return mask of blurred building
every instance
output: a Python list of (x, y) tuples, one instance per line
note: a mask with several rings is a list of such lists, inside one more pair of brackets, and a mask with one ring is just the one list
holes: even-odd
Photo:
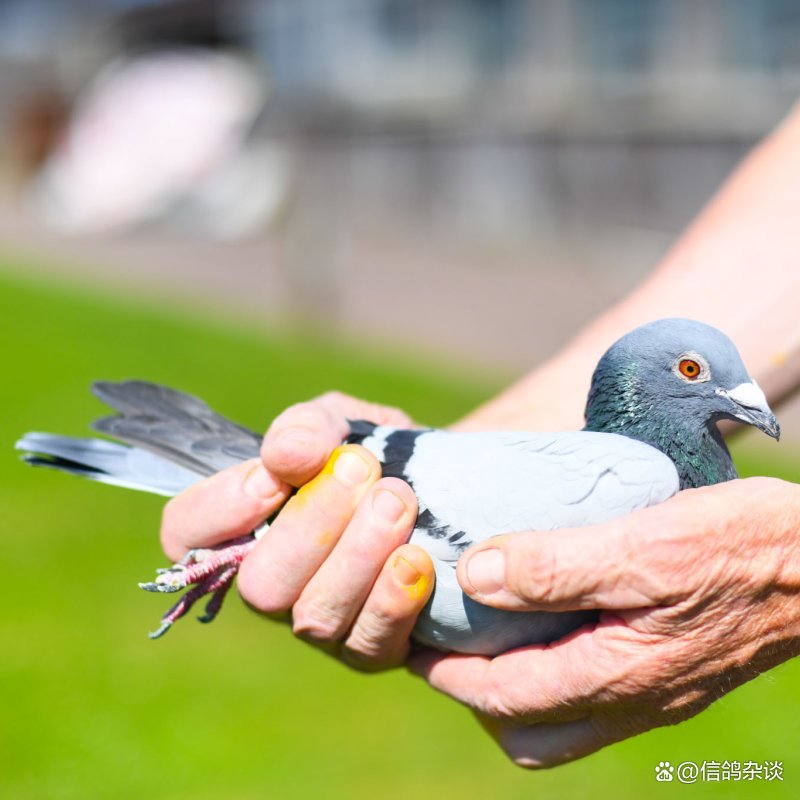
[(242, 27), (252, 32), (252, 44), (274, 76), (276, 94), (266, 130), (334, 140), (337, 153), (353, 139), (353, 157), (365, 161), (366, 184), (382, 149), (394, 184), (410, 183), (408, 209), (443, 226), (516, 238), (528, 231), (549, 232), (564, 225), (606, 223), (673, 229), (683, 224), (740, 155), (787, 111), (800, 90), (800, 5), (791, 0), (446, 0), (430, 2), (351, 0), (330, 4), (314, 0), (279, 0), (241, 4)]
[(584, 286), (586, 296), (565, 310), (533, 347), (509, 356), (512, 361), (544, 354), (587, 315), (619, 294), (649, 267), (745, 153), (791, 106), (800, 91), (800, 5), (794, 0), (343, 0), (111, 1), (5, 0), (0, 1), (0, 131), (9, 131), (27, 100), (52, 91), (69, 101), (113, 55), (169, 45), (226, 47), (254, 56), (271, 84), (271, 95), (249, 138), (281, 152), (291, 167), (282, 209), (264, 228), (264, 240), (274, 245), (257, 269), (277, 272), (283, 293), (270, 284), (270, 300), (334, 321), (351, 318), (368, 303), (363, 284), (378, 288), (401, 273), (409, 284), (427, 281), (436, 300), (422, 310), (412, 292), (399, 290), (393, 308), (365, 321), (401, 333), (410, 313), (420, 313), (419, 338), (453, 339), (478, 356), (497, 351), (471, 335), (454, 302), (447, 330), (433, 331), (423, 317), (448, 312), (441, 295), (456, 283), (478, 295), (495, 287), (504, 304), (503, 321), (523, 313), (552, 314), (553, 303)]

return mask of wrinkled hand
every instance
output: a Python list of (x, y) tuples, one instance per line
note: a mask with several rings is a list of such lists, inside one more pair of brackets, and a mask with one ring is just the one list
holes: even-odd
[(471, 707), (514, 762), (527, 767), (545, 767), (579, 758), (618, 740), (691, 717), (727, 692), (800, 651), (800, 486), (760, 477), (684, 492), (669, 501), (608, 524), (570, 530), (511, 534), (480, 543), (462, 556), (458, 568), (459, 583), (476, 600), (499, 608), (525, 610), (605, 609), (597, 626), (587, 626), (550, 645), (524, 648), (493, 658), (427, 653), (412, 656), (412, 668), (438, 689)]
[[(412, 489), (400, 479), (380, 477), (380, 464), (364, 447), (340, 444), (348, 432), (347, 419), (362, 419), (408, 428), (412, 421), (399, 410), (367, 403), (338, 393), (330, 393), (288, 409), (274, 421), (264, 439), (260, 457), (220, 472), (173, 498), (164, 509), (161, 533), (165, 553), (175, 561), (191, 548), (212, 546), (250, 532), (285, 503), (281, 512), (241, 565), (238, 580), (239, 593), (255, 609), (270, 616), (290, 620), (297, 635), (359, 668), (373, 670), (399, 665), (407, 659), (409, 634), (433, 587), (433, 566), (426, 551), (407, 543), (417, 516), (417, 504)], [(293, 487), (303, 487), (287, 501)]]

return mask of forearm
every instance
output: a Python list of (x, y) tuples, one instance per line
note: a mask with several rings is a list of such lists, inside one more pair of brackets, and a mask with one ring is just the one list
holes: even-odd
[(456, 426), (462, 428), (503, 428), (574, 429), (582, 424), (584, 403), (593, 369), (601, 355), (622, 334), (646, 321), (671, 316), (696, 318), (720, 328), (736, 342), (744, 361), (773, 403), (790, 393), (800, 381), (800, 217), (800, 111), (799, 107), (744, 161), (656, 269), (642, 284), (615, 306), (584, 328), (565, 348), (493, 400), (476, 410)]

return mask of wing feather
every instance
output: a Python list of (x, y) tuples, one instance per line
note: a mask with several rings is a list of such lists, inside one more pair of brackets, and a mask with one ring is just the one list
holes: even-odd
[[(455, 547), (446, 539), (433, 543), (436, 557), (453, 562), (468, 545), (497, 534), (533, 529), (548, 530), (604, 522), (667, 499), (679, 490), (679, 477), (670, 458), (649, 445), (615, 434), (592, 432), (548, 433), (465, 433), (432, 431), (419, 436), (405, 470), (419, 500), (420, 509), (453, 532), (465, 532)], [(427, 531), (418, 528), (412, 539), (432, 549)]]
[(131, 380), (117, 383), (97, 382), (92, 385), (93, 394), (120, 413), (115, 416), (103, 418), (94, 423), (93, 428), (127, 443), (138, 446), (201, 474), (209, 475), (247, 459), (258, 457), (261, 441), (260, 435), (227, 419), (214, 411), (204, 402), (190, 395), (153, 383)]

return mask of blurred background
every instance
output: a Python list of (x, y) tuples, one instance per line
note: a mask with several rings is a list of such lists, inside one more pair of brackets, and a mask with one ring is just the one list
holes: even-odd
[[(102, 410), (86, 392), (91, 379), (143, 377), (199, 393), (224, 413), (260, 430), (287, 404), (333, 387), (404, 407), (419, 419), (444, 425), (556, 350), (575, 330), (641, 280), (747, 151), (785, 115), (800, 93), (800, 6), (793, 0), (422, 0), (0, 0), (0, 322), (4, 335), (2, 440), (8, 444), (28, 428), (80, 434)], [(544, 791), (636, 798), (650, 787), (659, 760), (783, 759), (785, 783), (695, 785), (696, 794), (796, 796), (800, 759), (789, 743), (800, 692), (800, 671), (793, 664), (771, 672), (677, 729), (657, 731), (552, 773), (531, 775), (511, 768), (464, 711), (403, 674), (355, 677), (230, 601), (222, 619), (209, 630), (186, 622), (155, 645), (143, 636), (163, 610), (134, 587), (161, 562), (156, 536), (160, 501), (23, 469), (9, 449), (0, 459), (3, 589), (0, 738), (0, 796), (12, 798), (405, 796), (412, 792), (525, 798)], [(777, 459), (746, 436), (735, 444), (741, 471), (799, 478), (793, 460), (800, 423), (796, 402), (779, 414), (786, 434)]]

